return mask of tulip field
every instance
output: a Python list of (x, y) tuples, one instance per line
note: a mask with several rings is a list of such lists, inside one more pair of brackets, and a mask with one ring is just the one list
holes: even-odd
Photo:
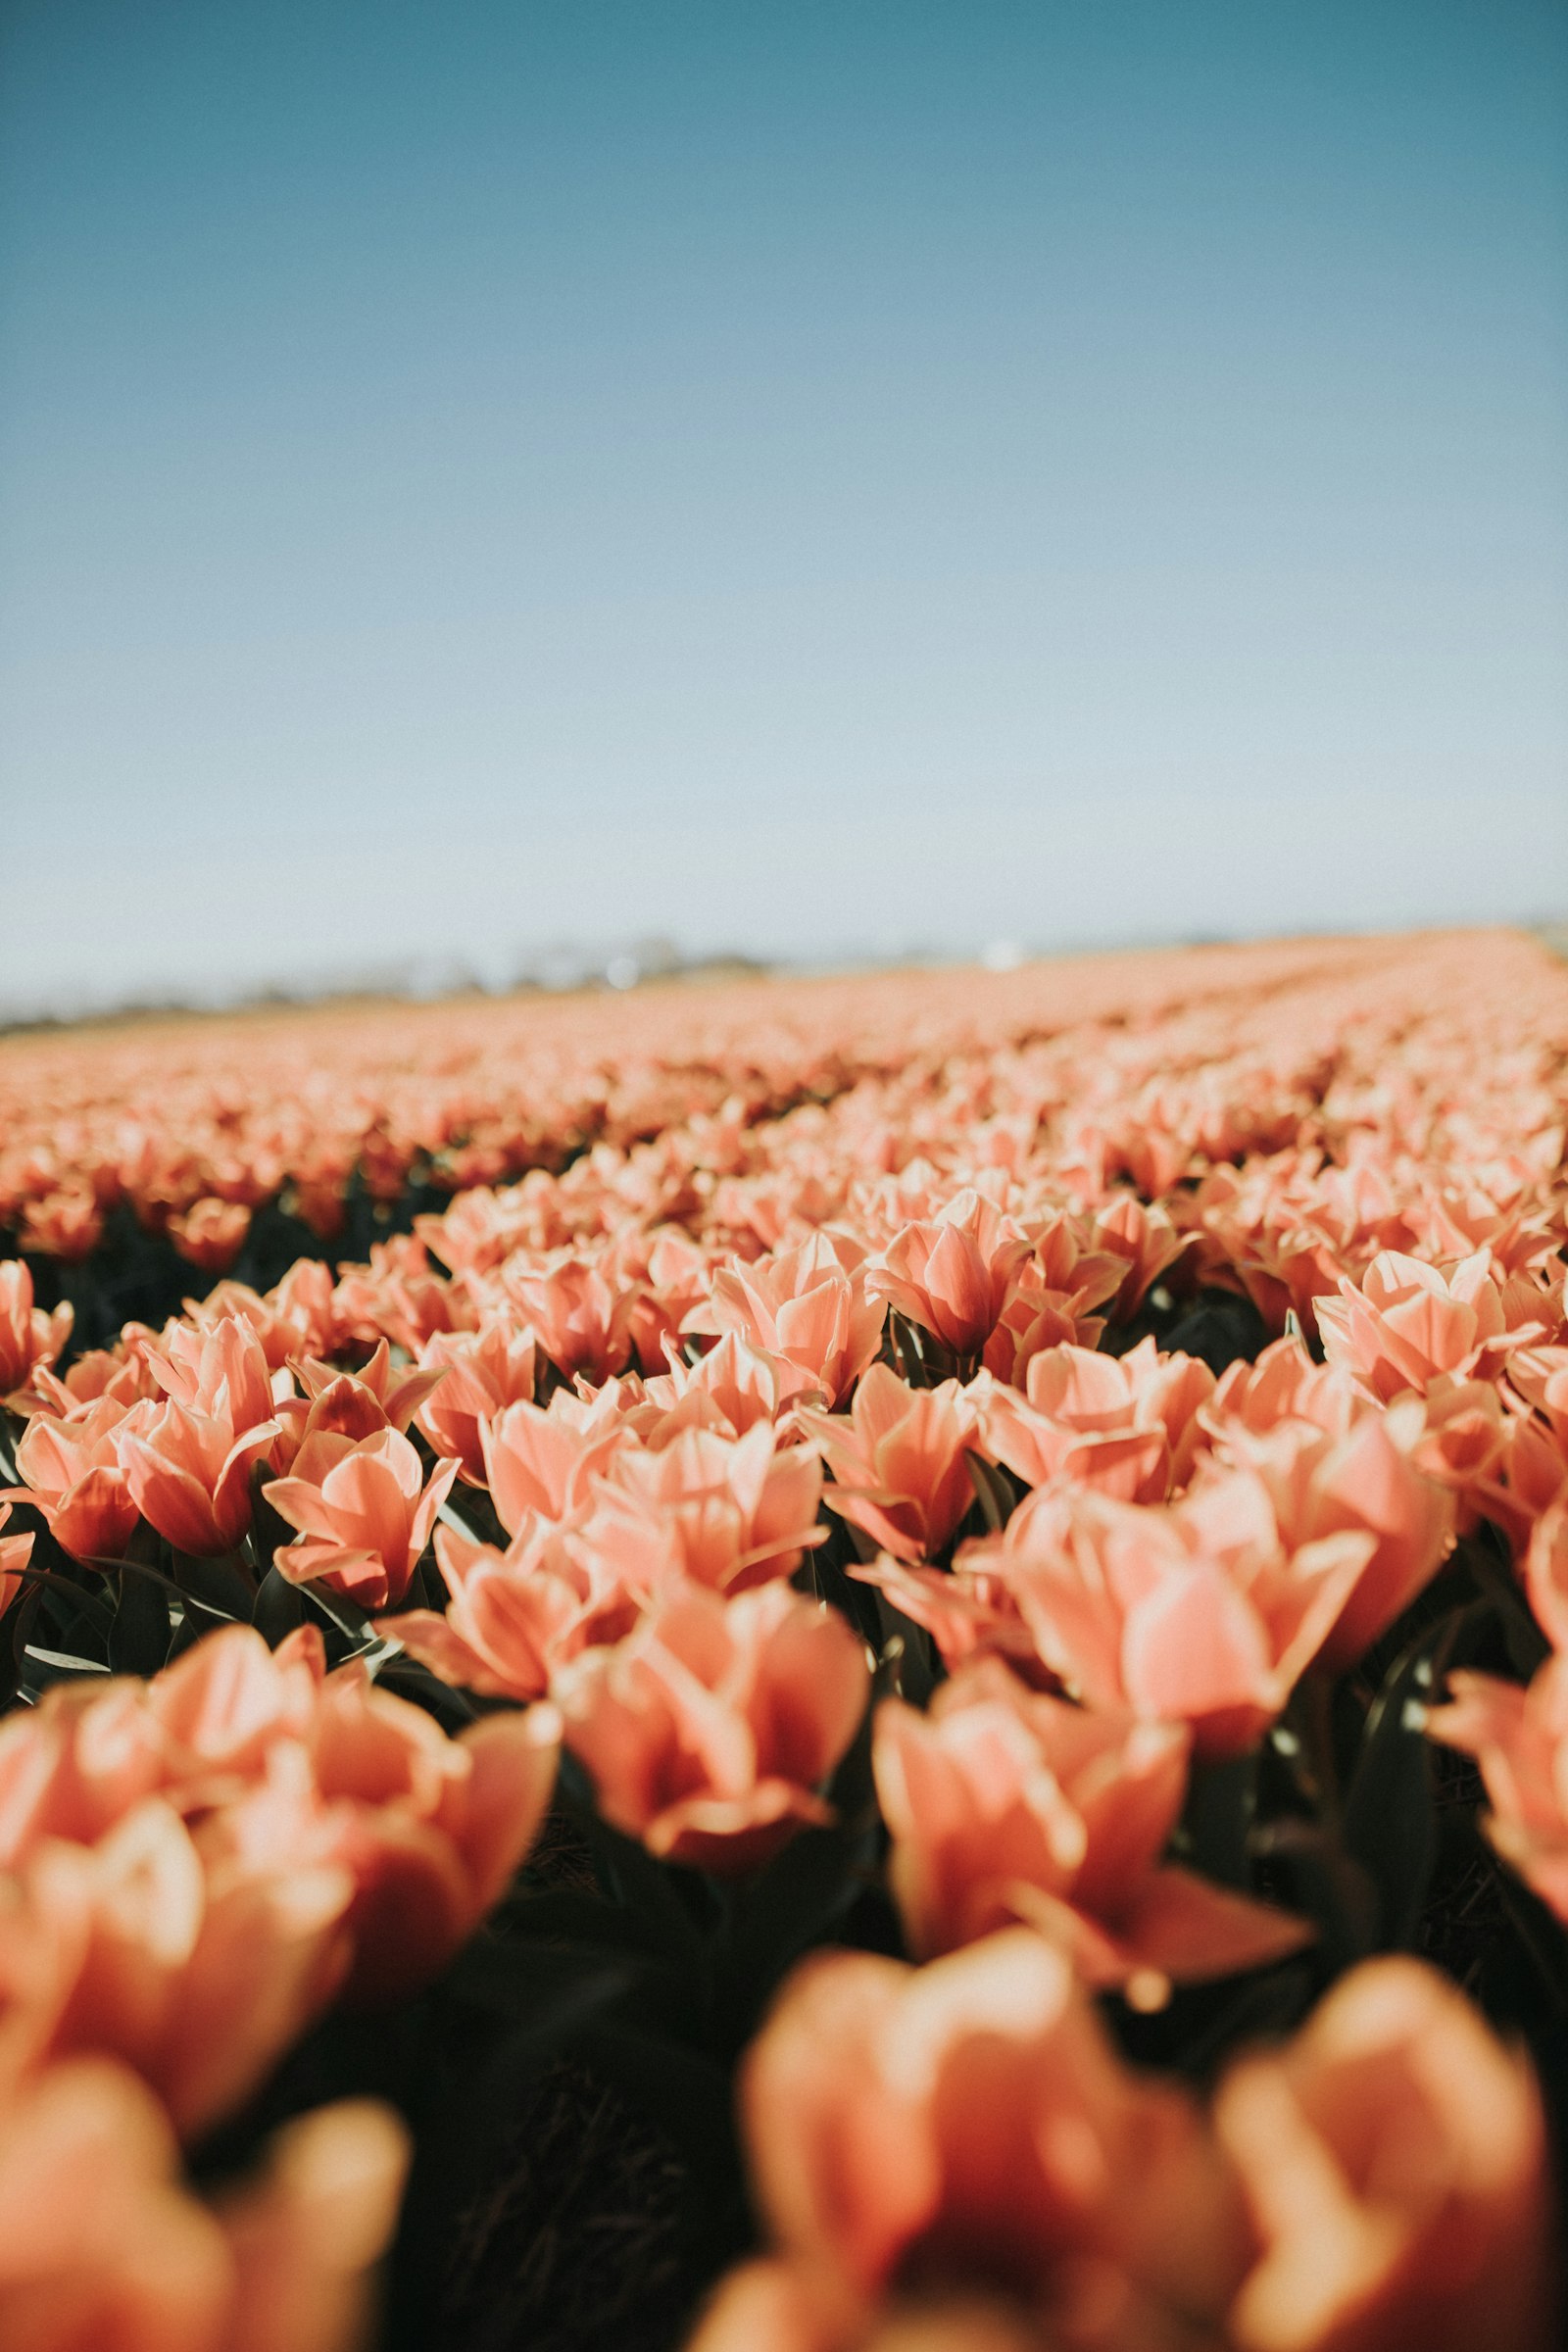
[(0, 2343), (23, 2352), (1547, 2352), (1560, 2342), (1568, 2036), (1568, 967), (1522, 934), (1472, 933), (1152, 952), (1034, 965), (178, 1019), (0, 1038)]

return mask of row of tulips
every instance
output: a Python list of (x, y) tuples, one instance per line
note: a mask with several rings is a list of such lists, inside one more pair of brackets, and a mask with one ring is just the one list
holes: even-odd
[(760, 993), (744, 1023), (675, 998), (538, 1009), (530, 1106), (496, 1165), (449, 1159), (450, 1203), (409, 1206), (409, 1170), (509, 1109), (498, 1013), (424, 1016), (423, 1065), (368, 1075), (369, 1015), (353, 1028), (351, 1107), (325, 1135), (341, 1173), (411, 1214), (357, 1262), (306, 1256), (262, 1288), (232, 1273), (171, 1318), (79, 1348), (34, 1206), (74, 1183), (181, 1217), (201, 1204), (105, 1175), (104, 1139), (207, 1185), (220, 1133), (265, 1193), (303, 1181), (255, 1152), (282, 1098), (283, 1042), (217, 1075), (210, 1032), (157, 1122), (143, 1095), (164, 1044), (114, 1093), (97, 1049), (49, 1046), (54, 1091), (3, 1172), (31, 1252), (0, 1267), (0, 1376), (11, 1462), (0, 1551), (0, 1633), (12, 1708), (0, 1736), (0, 2158), (36, 2141), (95, 2188), (0, 2250), (0, 2314), (19, 2341), (331, 2346), (352, 2339), (415, 2134), (387, 2316), (397, 2342), (424, 2341), (466, 2216), (442, 2197), (453, 2128), (427, 2094), (450, 2077), (464, 2127), (526, 2075), (587, 2069), (677, 2150), (688, 2216), (664, 2341), (760, 2221), (767, 2241), (696, 2323), (703, 2351), (1074, 2346), (1085, 2352), (1369, 2352), (1476, 2342), (1545, 2352), (1557, 2303), (1546, 2099), (1561, 2090), (1568, 1916), (1568, 980), (1522, 941), (1229, 952), (955, 987), (911, 979)]

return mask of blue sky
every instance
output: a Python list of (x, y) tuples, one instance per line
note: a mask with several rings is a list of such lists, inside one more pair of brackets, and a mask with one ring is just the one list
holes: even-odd
[(459, 954), (498, 978), (560, 941), (610, 948), (642, 932), (803, 957), (1552, 914), (1568, 907), (1568, 17), (1556, 6), (1458, 0), (10, 0), (0, 16), (0, 723), (7, 880), (0, 1004), (212, 988)]

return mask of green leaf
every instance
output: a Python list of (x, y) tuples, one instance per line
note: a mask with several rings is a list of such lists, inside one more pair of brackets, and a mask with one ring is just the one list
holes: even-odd
[(162, 1668), (168, 1652), (170, 1637), (170, 1595), (158, 1581), (131, 1572), (122, 1577), (119, 1601), (108, 1637), (108, 1658), (114, 1672), (150, 1677)]
[(811, 1947), (829, 1940), (861, 1892), (875, 1860), (876, 1828), (842, 1825), (803, 1831), (738, 1894), (714, 1963), (720, 1974), (720, 2033), (728, 2046), (738, 2046), (753, 2032), (758, 2017), (791, 1965)]
[(1182, 1855), (1207, 1877), (1226, 1886), (1250, 1891), (1252, 1884), (1249, 1842), (1256, 1808), (1257, 1760), (1253, 1754), (1199, 1763), (1194, 1766), (1182, 1827)]
[(1438, 1843), (1432, 1792), (1430, 1751), (1424, 1729), (1424, 1705), (1432, 1690), (1435, 1657), (1450, 1643), (1453, 1626), (1448, 1621), (1425, 1631), (1391, 1667), (1367, 1719), (1360, 1754), (1347, 1794), (1343, 1819), (1343, 1841), (1348, 1854), (1363, 1868), (1377, 1894), (1377, 1938), (1381, 1949), (1409, 1948), (1415, 1936), (1437, 1857)]
[(271, 1648), (276, 1647), (305, 1621), (305, 1605), (301, 1592), (272, 1566), (268, 1570), (262, 1581), (256, 1596), (253, 1621)]
[(1004, 1472), (970, 1448), (964, 1455), (970, 1479), (989, 1532), (996, 1535), (1002, 1531), (1015, 1506), (1016, 1494)]
[(1337, 1975), (1377, 1948), (1380, 1919), (1380, 1898), (1377, 1885), (1364, 1865), (1348, 1852), (1333, 1831), (1299, 1816), (1287, 1816), (1254, 1833), (1253, 1850), (1286, 1879), (1288, 1906), (1309, 1917), (1317, 1931), (1317, 1955), (1330, 1976)]

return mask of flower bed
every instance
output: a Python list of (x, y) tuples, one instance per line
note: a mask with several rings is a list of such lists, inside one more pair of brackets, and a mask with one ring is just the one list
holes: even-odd
[(387, 2344), (1107, 2352), (1542, 2352), (1555, 2340), (1560, 2216), (1547, 2149), (1568, 2084), (1568, 971), (1520, 938), (1468, 935), (1085, 959), (1077, 964), (403, 1010), (387, 1007), (8, 1041), (0, 1050), (0, 1375), (7, 1495), (0, 1544), (0, 2341), (270, 2352), (355, 2342), (378, 2263)]

